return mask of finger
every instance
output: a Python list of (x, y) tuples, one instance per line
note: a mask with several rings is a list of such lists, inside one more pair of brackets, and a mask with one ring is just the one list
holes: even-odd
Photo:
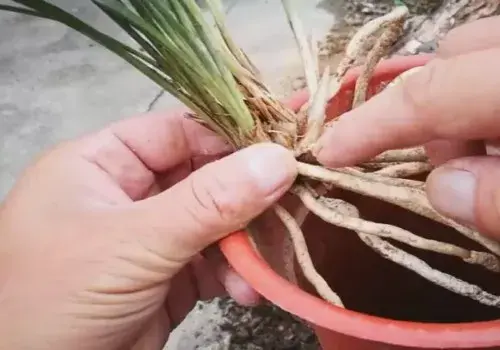
[(260, 295), (238, 274), (231, 268), (218, 246), (212, 245), (203, 251), (203, 254), (209, 263), (217, 278), (224, 287), (230, 297), (240, 304), (246, 306), (257, 306), (260, 302)]
[(192, 309), (198, 301), (206, 301), (219, 296), (224, 296), (225, 292), (223, 286), (217, 281), (205, 259), (201, 256), (195, 256), (191, 262), (177, 273), (172, 280), (169, 285), (168, 295), (165, 304), (165, 308), (173, 327), (176, 327), (186, 316)]
[(232, 268), (227, 264), (220, 264), (218, 271), (218, 275), (230, 297), (234, 300), (241, 305), (249, 307), (258, 306), (261, 302), (261, 298), (259, 294)]
[(180, 113), (175, 113), (167, 115), (161, 115), (153, 114), (130, 119), (111, 126), (109, 130), (144, 163), (147, 168), (159, 173), (163, 172), (180, 163), (196, 156), (213, 156), (228, 151), (229, 146), (222, 138), (193, 120)]
[(486, 154), (488, 155), (495, 156), (500, 156), (500, 140), (498, 137), (497, 139), (491, 140), (486, 140), (485, 143)]
[(308, 101), (309, 97), (307, 91), (303, 90), (304, 91), (300, 91), (296, 94), (295, 94), (290, 98), (289, 98), (283, 102), (287, 107), (294, 111), (297, 111)]
[(162, 191), (167, 189), (186, 178), (194, 171), (209, 163), (222, 158), (223, 156), (227, 156), (228, 154), (221, 153), (220, 155), (206, 156), (196, 156), (170, 169), (167, 173), (158, 175), (157, 174), (156, 178), (157, 192), (150, 191), (150, 195), (152, 193), (157, 194)]
[(192, 160), (188, 160), (174, 167), (166, 173), (157, 176), (156, 180), (159, 190), (158, 194), (163, 191), (173, 186), (179, 182), (185, 179), (194, 171), (193, 166)]
[(492, 236), (500, 240), (500, 188), (498, 181), (500, 174), (500, 157), (470, 157), (455, 160), (447, 163), (430, 174), (427, 183), (427, 193), (433, 206), (442, 213)]
[(175, 274), (170, 282), (166, 302), (166, 309), (171, 322), (171, 327), (174, 328), (182, 321), (200, 298), (197, 287), (196, 278), (190, 265), (187, 265)]
[(436, 166), (440, 165), (448, 161), (458, 158), (473, 156), (486, 155), (486, 152), (484, 142), (480, 141), (466, 141), (444, 140), (435, 140), (425, 144), (425, 149), (431, 163)]
[(132, 344), (128, 344), (127, 349), (132, 350), (157, 349), (162, 349), (167, 341), (169, 332), (169, 321), (168, 316), (165, 310), (159, 310), (147, 323), (143, 328), (143, 330), (136, 340)]
[(213, 298), (223, 296), (227, 294), (223, 286), (218, 279), (212, 268), (210, 264), (205, 257), (199, 254), (192, 259), (190, 263), (193, 273), (196, 279), (196, 283), (200, 300), (209, 300)]
[[(186, 118), (181, 114), (171, 114), (169, 115), (147, 115), (120, 122), (96, 134), (89, 135), (75, 144), (77, 154), (103, 171), (131, 198), (135, 200), (144, 198), (155, 181), (155, 173), (163, 173), (196, 156), (213, 156), (221, 153), (228, 152), (228, 145), (218, 136), (194, 121)], [(76, 151), (73, 147), (72, 152)]]
[(437, 55), (442, 58), (446, 58), (469, 53), (476, 51), (486, 50), (491, 48), (500, 47), (500, 16), (495, 16), (471, 22), (458, 27), (450, 31), (439, 45), (437, 52)]
[(496, 137), (500, 132), (499, 116), (500, 100), (497, 96), (500, 89), (500, 76), (492, 74), (489, 67), (493, 67), (500, 56), (500, 49), (492, 49), (451, 58), (447, 60), (436, 60), (399, 84), (384, 91), (359, 107), (345, 114), (324, 133), (313, 151), (320, 162), (332, 167), (350, 165), (374, 156), (386, 150), (422, 144), (438, 139), (461, 140), (477, 140)]
[(121, 211), (118, 215), (126, 222), (126, 228), (135, 233), (143, 246), (169, 261), (181, 266), (202, 250), (225, 235), (241, 228), (280, 198), (291, 186), (297, 174), (296, 160), (291, 152), (280, 146), (273, 144), (259, 144), (240, 151), (218, 161), (208, 164), (192, 174), (187, 178), (161, 194), (136, 203), (126, 212)]

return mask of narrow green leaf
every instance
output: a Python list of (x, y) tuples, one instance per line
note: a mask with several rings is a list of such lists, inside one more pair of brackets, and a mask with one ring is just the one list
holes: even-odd
[(43, 17), (62, 23), (88, 37), (92, 40), (111, 50), (120, 56), (122, 52), (128, 52), (146, 61), (150, 60), (148, 56), (95, 29), (79, 19), (75, 16), (44, 0), (12, 0), (13, 2), (21, 4), (34, 10)]
[(93, 0), (91, 1), (102, 10), (105, 14), (130, 35), (132, 39), (133, 39), (137, 42), (139, 46), (143, 48), (156, 62), (161, 61), (161, 55), (157, 49), (151, 44), (151, 42), (138, 32), (128, 22), (124, 20), (120, 17), (115, 15), (113, 12), (109, 11), (105, 8), (100, 6), (100, 4)]
[(244, 55), (241, 49), (234, 41), (231, 36), (225, 24), (225, 18), (222, 3), (220, 0), (205, 0), (214, 18), (215, 22), (224, 41), (224, 42), (231, 53), (243, 67), (252, 73), (257, 74), (257, 69), (248, 58), (246, 55)]
[[(159, 57), (157, 57), (157, 64), (160, 64), (162, 68), (169, 72), (173, 79), (181, 83), (187, 83), (185, 80), (186, 74), (176, 74), (178, 69), (191, 71), (196, 74), (195, 66), (191, 65), (192, 60), (182, 61), (178, 59), (180, 55), (177, 50), (173, 45), (169, 45), (171, 40), (142, 18), (121, 2), (114, 0), (93, 0), (99, 7), (111, 17), (127, 23), (138, 30), (161, 51)], [(170, 60), (166, 60), (166, 56), (172, 56)]]
[[(178, 22), (174, 16), (168, 12), (168, 8), (164, 7), (159, 7), (155, 9), (153, 4), (158, 4), (162, 2), (161, 0), (150, 0), (151, 11), (158, 11), (157, 15), (161, 23), (165, 30), (165, 35), (171, 37), (176, 46), (180, 48), (183, 52), (193, 60), (193, 62), (197, 61), (197, 70), (204, 73), (203, 82), (209, 87), (209, 91), (215, 94), (219, 101), (224, 101), (226, 96), (230, 95), (230, 89), (218, 73), (218, 69), (208, 51), (201, 41)], [(164, 9), (161, 13), (157, 10), (160, 8)]]
[(1, 5), (0, 3), (0, 10), (5, 11), (7, 11), (21, 14), (28, 15), (32, 16), (46, 19), (49, 18), (50, 20), (50, 17), (36, 11), (29, 9), (15, 6), (7, 5)]
[(179, 1), (184, 1), (182, 0), (172, 0), (168, 2), (162, 1), (158, 1), (165, 5), (162, 6), (166, 6), (167, 2), (170, 10), (171, 9), (178, 19), (180, 24), (185, 28), (186, 28), (186, 30), (194, 35), (196, 34), (196, 30), (193, 24), (189, 19), (189, 18), (186, 14), (184, 8)]
[(253, 129), (254, 125), (253, 119), (247, 106), (245, 105), (243, 96), (239, 90), (238, 86), (228, 67), (224, 63), (220, 51), (215, 47), (214, 43), (218, 41), (212, 30), (205, 21), (200, 9), (194, 0), (184, 0), (182, 4), (185, 6), (187, 15), (192, 18), (194, 26), (213, 58), (219, 70), (222, 77), (228, 85), (233, 98), (227, 101), (230, 103), (231, 110), (228, 110), (231, 117), (235, 119), (237, 123), (243, 132), (249, 132)]

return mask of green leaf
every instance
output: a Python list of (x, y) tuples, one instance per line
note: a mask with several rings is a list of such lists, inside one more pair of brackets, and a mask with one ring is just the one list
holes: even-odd
[(227, 102), (231, 105), (229, 110), (230, 114), (237, 122), (243, 132), (248, 132), (252, 130), (254, 126), (253, 119), (247, 106), (245, 105), (243, 96), (239, 90), (237, 83), (221, 55), (220, 49), (216, 48), (216, 43), (221, 41), (213, 34), (213, 31), (204, 20), (202, 13), (200, 9), (194, 0), (184, 0), (182, 3), (186, 10), (186, 12), (191, 19), (194, 26), (198, 34), (205, 44), (208, 50), (214, 59), (217, 66), (222, 77), (230, 89), (232, 96), (232, 100)]
[(119, 26), (142, 48), (143, 52), (119, 41), (87, 24), (75, 16), (44, 0), (13, 0), (24, 7), (0, 5), (0, 9), (49, 19), (60, 22), (93, 40), (118, 55), (198, 114), (198, 117), (215, 130), (229, 139), (233, 144), (238, 143), (242, 135), (253, 130), (254, 121), (238, 83), (238, 76), (248, 70), (247, 60), (243, 53), (232, 41), (223, 23), (223, 17), (219, 7), (210, 6), (211, 15), (215, 19), (216, 27), (211, 27), (205, 19), (201, 9), (194, 0), (92, 0), (107, 16)]
[(36, 11), (29, 9), (15, 6), (7, 5), (1, 5), (0, 3), (0, 10), (18, 13), (21, 14), (28, 15), (36, 17), (45, 18), (50, 18)]
[(231, 53), (244, 68), (253, 73), (256, 74), (257, 70), (253, 64), (243, 52), (236, 44), (230, 35), (227, 28), (226, 29), (222, 4), (220, 0), (208, 0), (206, 2), (214, 18), (215, 22), (222, 37), (227, 47)]

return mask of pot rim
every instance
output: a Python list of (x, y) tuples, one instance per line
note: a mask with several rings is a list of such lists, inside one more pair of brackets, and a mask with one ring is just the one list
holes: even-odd
[[(259, 293), (268, 300), (285, 310), (315, 325), (331, 331), (362, 339), (401, 346), (428, 348), (470, 348), (500, 346), (500, 320), (459, 323), (429, 323), (393, 320), (369, 315), (335, 306), (303, 290), (275, 273), (267, 263), (257, 254), (252, 245), (247, 232), (240, 231), (232, 234), (223, 239), (219, 243), (220, 248), (233, 269), (238, 273)], [(384, 77), (397, 75), (412, 68), (425, 65), (434, 55), (424, 55), (394, 57), (381, 62), (376, 68), (374, 79), (383, 80)], [(360, 71), (358, 67), (350, 71), (344, 79), (342, 89), (353, 88)], [(290, 107), (298, 109), (308, 98), (308, 93), (303, 91), (296, 94), (289, 102)]]

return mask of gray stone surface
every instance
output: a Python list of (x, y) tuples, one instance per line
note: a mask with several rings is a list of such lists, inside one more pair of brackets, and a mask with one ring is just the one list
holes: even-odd
[[(119, 58), (91, 42), (79, 34), (57, 23), (25, 16), (0, 13), (0, 138), (1, 142), (0, 155), (0, 198), (7, 192), (22, 169), (41, 151), (66, 138), (71, 138), (101, 127), (110, 122), (119, 118), (144, 111), (159, 90), (157, 87)], [(82, 6), (83, 1), (71, 1), (79, 6), (70, 7), (74, 13), (112, 33), (121, 33), (92, 6)], [(70, 1), (59, 1), (67, 6)]]

